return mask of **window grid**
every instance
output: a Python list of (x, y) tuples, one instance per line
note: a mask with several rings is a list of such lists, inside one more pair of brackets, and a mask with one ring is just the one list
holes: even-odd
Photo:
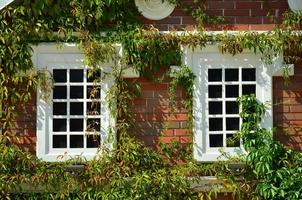
[[(100, 87), (100, 84), (96, 84), (92, 82), (88, 82), (87, 74), (88, 69), (78, 68), (66, 68), (66, 82), (55, 82), (54, 86), (66, 86), (66, 98), (60, 99), (53, 99), (52, 110), (53, 112), (54, 108), (54, 103), (62, 102), (66, 103), (66, 115), (54, 115), (52, 111), (51, 115), (52, 123), (57, 119), (66, 119), (66, 131), (54, 131), (53, 129), (54, 125), (52, 126), (52, 130), (50, 131), (49, 138), (51, 149), (64, 149), (68, 150), (73, 149), (85, 149), (90, 148), (88, 149), (96, 148), (96, 146), (92, 146), (88, 147), (88, 138), (87, 140), (88, 135), (98, 135), (98, 140), (100, 137), (100, 132), (95, 130), (91, 131), (87, 131), (87, 119), (96, 119), (98, 122), (98, 126), (100, 126), (101, 116), (100, 109), (101, 111), (101, 105), (99, 100), (101, 98), (101, 94), (99, 92), (99, 98), (91, 98), (91, 99), (87, 97), (87, 87), (91, 86), (92, 87)], [(71, 82), (70, 73), (71, 75), (71, 70), (83, 70), (83, 78), (82, 82)], [(71, 86), (83, 86), (82, 93), (82, 98), (71, 98)], [(66, 136), (66, 147), (56, 148), (54, 143), (53, 138), (58, 136)], [(82, 115), (79, 114), (75, 115), (71, 115), (71, 103), (82, 103)], [(77, 119), (82, 119), (82, 131), (70, 131), (72, 130), (70, 125), (72, 120), (76, 120)], [(98, 110), (98, 114), (94, 113), (88, 113), (87, 107), (87, 103), (92, 103), (96, 101), (99, 105)], [(75, 142), (79, 142), (75, 139), (80, 137), (77, 136), (84, 136), (79, 140), (82, 140), (82, 145), (79, 147), (70, 147), (75, 144), (70, 144), (71, 138), (73, 138)], [(55, 69), (56, 70), (60, 70), (60, 68), (53, 68), (53, 73)]]
[[(227, 86), (231, 86), (238, 85), (238, 96), (242, 96), (243, 92), (242, 93), (243, 89), (242, 85), (254, 85), (255, 89), (252, 93), (256, 94), (256, 69), (254, 68), (246, 68), (242, 67), (232, 68), (224, 67), (220, 68), (214, 68), (208, 67), (208, 77), (207, 76), (208, 83), (208, 90), (207, 101), (206, 99), (208, 109), (207, 110), (207, 118), (208, 124), (207, 133), (207, 148), (213, 149), (224, 147), (231, 147), (227, 143), (227, 139), (228, 135), (232, 136), (236, 133), (237, 129), (236, 130), (227, 130), (227, 121), (232, 122), (236, 121), (236, 119), (239, 119), (238, 130), (239, 130), (242, 123), (242, 120), (239, 115), (240, 111), (238, 107), (238, 113), (234, 114), (235, 113), (226, 113), (226, 106), (227, 102), (236, 102), (237, 97), (228, 97), (226, 90)], [(210, 91), (210, 86), (221, 86), (221, 98), (211, 98), (210, 95), (214, 93)], [(242, 80), (244, 69), (254, 69), (254, 74), (250, 75), (255, 77), (254, 80)], [(212, 119), (222, 119), (222, 130), (212, 130), (210, 120), (215, 121)], [(217, 113), (213, 114), (210, 106), (211, 102), (221, 102), (222, 111), (218, 114)], [(232, 81), (226, 80), (226, 69), (230, 72), (238, 70), (237, 78), (238, 80)], [(220, 79), (210, 78), (209, 76), (215, 74), (215, 72), (222, 75)], [(220, 141), (213, 141), (221, 138), (222, 134), (222, 145)], [(233, 129), (235, 124), (229, 123), (232, 126), (228, 128)], [(240, 143), (238, 147), (242, 145), (240, 140)], [(236, 144), (232, 147), (237, 147)], [(221, 127), (216, 124), (215, 126)], [(220, 73), (219, 69), (222, 71)]]

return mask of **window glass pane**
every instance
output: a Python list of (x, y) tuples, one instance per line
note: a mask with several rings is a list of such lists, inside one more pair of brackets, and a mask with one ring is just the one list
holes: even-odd
[(209, 131), (222, 131), (223, 127), (223, 119), (221, 118), (209, 118)]
[(208, 86), (209, 92), (209, 98), (221, 98), (222, 96), (222, 86), (220, 85), (210, 85)]
[(83, 135), (70, 135), (70, 148), (83, 148), (84, 146)]
[(87, 82), (93, 82), (95, 80), (99, 79), (101, 76), (101, 71), (99, 70), (96, 71), (88, 70), (87, 78)]
[(242, 95), (245, 95), (256, 94), (256, 85), (242, 85)]
[(210, 135), (209, 140), (210, 138), (210, 147), (223, 147), (223, 136), (222, 134), (219, 134), (215, 135)]
[(239, 86), (237, 85), (226, 85), (226, 92), (225, 94), (227, 98), (237, 98), (239, 95)]
[(209, 114), (222, 114), (222, 102), (218, 101), (213, 101), (209, 102)]
[(66, 121), (68, 120), (64, 119), (53, 119), (53, 132), (65, 132), (67, 130), (66, 127)]
[(79, 99), (83, 98), (83, 86), (70, 86), (70, 98), (73, 99)]
[(75, 132), (82, 132), (83, 130), (83, 119), (70, 119), (70, 131)]
[(67, 148), (67, 136), (65, 135), (53, 135), (53, 148)]
[(243, 68), (242, 71), (242, 81), (256, 81), (256, 69), (254, 68)]
[(87, 86), (87, 98), (92, 99), (96, 99), (100, 98), (100, 87), (94, 86)]
[(227, 147), (240, 147), (240, 139), (236, 137), (232, 134), (227, 134)]
[(71, 102), (70, 105), (70, 115), (83, 115), (83, 102)]
[(65, 102), (53, 102), (53, 115), (66, 115), (67, 113), (67, 103)]
[(226, 130), (239, 130), (239, 122), (240, 124), (239, 118), (226, 118)]
[(83, 70), (81, 69), (71, 69), (70, 72), (70, 82), (83, 82), (83, 75), (84, 77)]
[(53, 99), (66, 99), (67, 97), (67, 87), (65, 86), (55, 86), (53, 90)]
[(239, 80), (238, 73), (238, 69), (225, 69), (225, 81), (237, 81)]
[(208, 69), (208, 81), (211, 82), (217, 82), (222, 81), (222, 69)]
[(87, 114), (90, 115), (100, 115), (100, 102), (87, 102)]
[(100, 131), (100, 119), (98, 118), (96, 119), (87, 119), (87, 131), (91, 132)]
[(226, 114), (238, 114), (239, 112), (239, 107), (237, 102), (235, 101), (227, 101), (226, 104)]
[(87, 142), (87, 148), (98, 148), (100, 145), (100, 135), (88, 135), (86, 136)]
[(53, 73), (54, 82), (59, 83), (65, 83), (67, 81), (67, 77), (66, 74), (67, 70), (65, 69), (55, 69), (54, 68)]

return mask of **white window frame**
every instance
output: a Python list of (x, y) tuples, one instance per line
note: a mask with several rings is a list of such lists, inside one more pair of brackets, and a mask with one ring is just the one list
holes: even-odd
[[(37, 133), (36, 155), (43, 160), (48, 161), (64, 161), (78, 156), (89, 160), (93, 159), (98, 154), (98, 148), (84, 149), (80, 148), (70, 149), (72, 148), (52, 149), (51, 145), (50, 133), (52, 128), (52, 99), (50, 99), (51, 103), (47, 102), (40, 98), (41, 91), (38, 89), (37, 96)], [(53, 67), (57, 69), (76, 68), (83, 69), (88, 67), (84, 63), (84, 55), (75, 44), (63, 44), (60, 48), (54, 43), (41, 43), (37, 46), (33, 46), (33, 55), (32, 60), (38, 71), (44, 69), (52, 71)], [(115, 120), (113, 116), (111, 116), (108, 106), (105, 100), (106, 95), (113, 83), (113, 79), (107, 75), (104, 80), (100, 83), (101, 87), (101, 117), (100, 115), (101, 121), (100, 133), (101, 139), (101, 146), (105, 144), (107, 148), (112, 149), (115, 139), (114, 132)], [(107, 140), (109, 132), (113, 134), (112, 143), (103, 143)], [(104, 64), (105, 70), (109, 70), (113, 63)], [(122, 51), (121, 46), (117, 46), (117, 52), (121, 57)]]
[[(202, 48), (197, 48), (193, 49), (188, 47), (184, 47), (183, 62), (191, 68), (196, 77), (194, 85), (193, 103), (194, 101), (193, 115), (194, 153), (193, 151), (194, 157), (197, 161), (207, 162), (216, 161), (219, 159), (225, 159), (221, 155), (221, 149), (209, 147), (208, 137), (208, 133), (207, 104), (206, 100), (207, 96), (208, 84), (206, 83), (207, 77), (207, 68), (233, 68), (241, 67), (245, 68), (254, 67), (256, 68), (256, 96), (259, 101), (272, 104), (272, 94), (273, 90), (272, 83), (272, 75), (279, 75), (283, 65), (283, 56), (276, 57), (273, 61), (272, 65), (266, 65), (261, 60), (261, 56), (247, 50), (245, 50), (241, 53), (234, 56), (229, 54), (224, 54), (220, 53), (217, 45), (208, 45)], [(272, 106), (269, 106), (265, 113), (261, 126), (267, 128), (273, 128), (273, 113)], [(223, 151), (231, 155), (235, 155), (237, 153), (244, 153), (243, 148), (233, 148), (229, 147), (227, 148), (223, 148)]]

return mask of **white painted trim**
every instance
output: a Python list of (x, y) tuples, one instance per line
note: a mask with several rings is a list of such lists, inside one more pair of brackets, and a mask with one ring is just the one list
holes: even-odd
[(1, 10), (7, 6), (15, 0), (1, 0), (0, 3), (0, 10)]
[[(47, 161), (63, 161), (78, 156), (84, 157), (85, 159), (89, 160), (96, 156), (101, 156), (97, 148), (87, 150), (76, 149), (66, 152), (67, 149), (57, 150), (53, 151), (50, 147), (50, 141), (49, 137), (51, 124), (52, 119), (50, 113), (52, 113), (52, 105), (40, 99), (40, 90), (38, 90), (37, 95), (37, 146), (36, 151), (37, 157)], [(59, 48), (53, 43), (49, 44), (40, 44), (37, 46), (33, 46), (33, 54), (32, 61), (37, 70), (47, 67), (63, 68), (68, 66), (75, 67), (81, 67), (85, 68), (83, 53), (79, 50), (77, 46), (73, 44), (64, 44)], [(110, 149), (113, 148), (113, 144), (115, 141), (115, 135), (112, 142), (107, 144), (104, 143), (107, 139), (109, 133), (112, 127), (115, 128), (115, 119), (111, 115), (107, 104), (104, 99), (113, 82), (112, 78), (109, 77), (101, 83), (101, 114), (101, 145), (104, 145)], [(104, 64), (105, 71), (110, 70), (110, 64)], [(120, 46), (116, 46), (118, 55), (121, 51)], [(57, 156), (63, 156), (60, 158)]]
[[(257, 78), (256, 95), (259, 101), (268, 103), (272, 106), (272, 76), (275, 68), (282, 68), (283, 57), (281, 56), (275, 59), (272, 65), (270, 66), (265, 65), (261, 60), (261, 56), (245, 50), (243, 53), (233, 56), (229, 54), (221, 54), (218, 49), (217, 45), (209, 45), (201, 49), (197, 47), (194, 51), (190, 48), (186, 47), (184, 49), (183, 62), (190, 67), (196, 76), (194, 88), (194, 106), (193, 110), (194, 120), (194, 126), (193, 130), (194, 136), (194, 158), (199, 161), (216, 161), (221, 155), (219, 151), (208, 151), (206, 143), (206, 132), (205, 128), (207, 124), (206, 114), (207, 110), (205, 99), (207, 85), (205, 82), (206, 79), (204, 75), (207, 68), (202, 66), (216, 65), (217, 66), (222, 65), (230, 67), (242, 66), (247, 67), (256, 67)], [(272, 109), (270, 105), (266, 112), (261, 125), (266, 128), (273, 128)], [(232, 154), (239, 153), (245, 153), (239, 148), (224, 148), (225, 152)], [(197, 63), (196, 58), (204, 58), (200, 59)]]

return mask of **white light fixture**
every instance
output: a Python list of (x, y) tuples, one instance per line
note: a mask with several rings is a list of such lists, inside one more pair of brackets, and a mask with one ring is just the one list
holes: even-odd
[(301, 11), (302, 9), (302, 0), (288, 0), (288, 4), (291, 10), (295, 12)]
[(160, 20), (167, 17), (168, 16), (172, 13), (175, 7), (175, 5), (171, 4), (166, 0), (165, 1), (161, 0), (135, 0), (135, 3), (139, 11), (144, 17), (153, 20)]

